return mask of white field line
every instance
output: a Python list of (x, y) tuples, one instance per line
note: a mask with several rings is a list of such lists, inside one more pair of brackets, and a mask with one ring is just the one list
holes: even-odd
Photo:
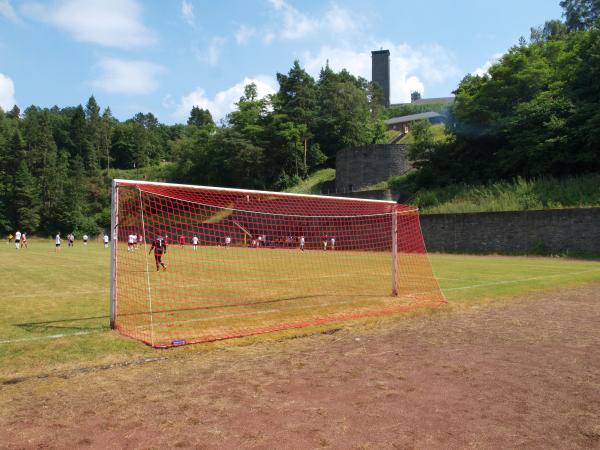
[[(443, 291), (449, 291), (470, 289), (489, 286), (517, 283), (564, 276), (583, 274), (593, 272), (600, 272), (600, 269), (591, 269), (589, 270), (563, 273), (559, 274), (527, 278), (525, 279), (501, 281), (490, 283), (486, 283), (443, 289)], [(43, 336), (5, 340), (1, 340), (0, 344), (7, 344), (26, 341), (56, 339), (66, 337), (93, 334), (103, 332), (101, 331), (84, 331), (80, 332), (60, 334), (47, 336)], [(190, 322), (214, 320), (225, 318), (238, 317), (244, 315), (255, 315), (260, 312), (250, 312), (251, 313), (221, 316), (217, 316), (209, 318), (203, 318), (180, 321), (168, 322), (172, 324)], [(296, 309), (300, 309), (329, 306), (343, 304), (350, 304), (355, 302), (336, 302), (334, 303), (314, 304), (293, 308), (287, 308), (284, 310)], [(263, 314), (267, 312), (282, 312), (281, 309), (259, 311)], [(134, 328), (142, 328), (146, 326), (138, 326)], [(428, 292), (416, 293), (423, 294)]]
[[(557, 266), (559, 262), (547, 264), (539, 264), (540, 260), (533, 259), (528, 262), (525, 261), (521, 264), (512, 264), (513, 261), (506, 258), (501, 258), (487, 257), (488, 262), (492, 261), (499, 264), (493, 268), (500, 270), (505, 268), (501, 263), (506, 262), (511, 267), (520, 267), (534, 270), (549, 269), (562, 270), (561, 266)], [(477, 266), (480, 261), (476, 259), (472, 261), (466, 258), (470, 257), (477, 258), (487, 258), (481, 255), (481, 257), (468, 255), (459, 255), (466, 257), (462, 260), (458, 260), (451, 262), (455, 265), (473, 265)], [(432, 260), (441, 259), (446, 259), (442, 256), (433, 254), (428, 254)], [(571, 262), (575, 265), (589, 266), (589, 263), (578, 261)]]
[(0, 340), (0, 344), (8, 344), (20, 342), (39, 340), (43, 340), (56, 339), (66, 337), (85, 335), (100, 333), (104, 331), (92, 330), (90, 331), (83, 331), (72, 333), (67, 333), (45, 336), (41, 336), (22, 338), (13, 339), (5, 340)]
[[(103, 293), (101, 294), (106, 294), (110, 291), (107, 289), (102, 289), (100, 290), (81, 291), (71, 292), (64, 292), (60, 293), (60, 297), (68, 296), (87, 295)], [(53, 295), (46, 293), (33, 293), (31, 294), (23, 294), (4, 296), (5, 299), (27, 298), (44, 297), (53, 297)]]
[(583, 274), (593, 272), (600, 272), (600, 269), (591, 269), (589, 270), (581, 271), (541, 276), (527, 278), (514, 280), (499, 281), (497, 282), (483, 283), (471, 285), (452, 288), (443, 289), (443, 291), (449, 291), (469, 289), (481, 287), (518, 283), (530, 281), (541, 280), (551, 278), (574, 275)]
[[(307, 305), (282, 309), (277, 309), (263, 310), (252, 312), (225, 315), (193, 319), (174, 321), (168, 321), (167, 325), (193, 322), (210, 321), (223, 319), (236, 318), (242, 316), (258, 315), (259, 314), (284, 312), (290, 310), (294, 310), (312, 308), (322, 307), (355, 303), (357, 302), (332, 302), (328, 303), (323, 303)], [(140, 325), (133, 328), (144, 328), (148, 325)], [(165, 313), (154, 313), (156, 315), (163, 314)], [(163, 322), (156, 326), (164, 325)], [(241, 307), (245, 305), (240, 305)]]
[[(320, 303), (282, 309), (277, 309), (265, 310), (254, 312), (242, 313), (210, 317), (169, 322), (169, 324), (173, 324), (224, 319), (252, 315), (285, 311), (292, 310), (323, 307), (336, 305), (351, 304), (356, 302), (331, 302), (329, 303)], [(585, 270), (587, 271), (571, 272), (567, 273), (529, 278), (517, 280), (510, 280), (491, 283), (486, 283), (445, 289), (442, 291), (448, 291), (469, 289), (496, 285), (509, 284), (555, 277), (559, 276), (574, 275), (592, 272), (600, 272), (600, 269)], [(417, 292), (413, 295), (425, 294), (432, 291)], [(142, 328), (146, 326), (138, 326), (137, 328)], [(165, 314), (163, 313), (154, 313), (157, 314)], [(239, 305), (242, 307), (246, 305)]]

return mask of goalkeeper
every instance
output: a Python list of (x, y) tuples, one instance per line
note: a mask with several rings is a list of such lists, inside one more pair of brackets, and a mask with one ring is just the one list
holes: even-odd
[(162, 261), (162, 256), (166, 253), (167, 247), (165, 240), (160, 236), (159, 236), (152, 242), (149, 254), (154, 250), (154, 254), (156, 266), (156, 270), (159, 271), (160, 267), (162, 266), (164, 272), (167, 267)]

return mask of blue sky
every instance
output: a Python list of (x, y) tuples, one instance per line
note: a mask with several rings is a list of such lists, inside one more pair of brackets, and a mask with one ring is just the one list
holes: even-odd
[(492, 61), (517, 42), (520, 36), (528, 36), (530, 27), (561, 16), (559, 0), (430, 0), (426, 1), (384, 0), (359, 1), (299, 0), (57, 0), (50, 1), (0, 0), (0, 108), (10, 109), (15, 102), (23, 109), (32, 104), (46, 107), (84, 104), (92, 93), (102, 107), (109, 106), (118, 119), (124, 120), (139, 112), (152, 112), (164, 123), (185, 122), (193, 105), (209, 108), (216, 118), (223, 117), (240, 97), (244, 84), (255, 81), (262, 96), (277, 91), (276, 72), (288, 72), (295, 58), (315, 77), (326, 61), (336, 70), (347, 68), (350, 72), (371, 79), (370, 51), (387, 47), (391, 53), (391, 102), (408, 101), (411, 90), (420, 90), (425, 97), (448, 96), (465, 74), (486, 71)]

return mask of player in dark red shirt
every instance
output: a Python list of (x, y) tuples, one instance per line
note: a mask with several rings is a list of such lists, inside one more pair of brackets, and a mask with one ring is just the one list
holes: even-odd
[(156, 266), (156, 270), (158, 271), (162, 265), (163, 270), (166, 270), (166, 265), (162, 261), (162, 256), (166, 253), (167, 245), (165, 241), (162, 237), (158, 236), (151, 244), (151, 248), (149, 254), (154, 250), (154, 254)]
[(182, 235), (179, 237), (179, 241), (180, 247), (184, 247), (185, 243), (185, 237), (186, 236)]

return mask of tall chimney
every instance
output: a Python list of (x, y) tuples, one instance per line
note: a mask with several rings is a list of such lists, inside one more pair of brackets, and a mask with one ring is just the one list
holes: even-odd
[(380, 50), (376, 51), (372, 51), (372, 81), (378, 83), (382, 91), (382, 99), (381, 104), (386, 107), (389, 107), (390, 103), (390, 66), (389, 62), (390, 52), (389, 50)]

